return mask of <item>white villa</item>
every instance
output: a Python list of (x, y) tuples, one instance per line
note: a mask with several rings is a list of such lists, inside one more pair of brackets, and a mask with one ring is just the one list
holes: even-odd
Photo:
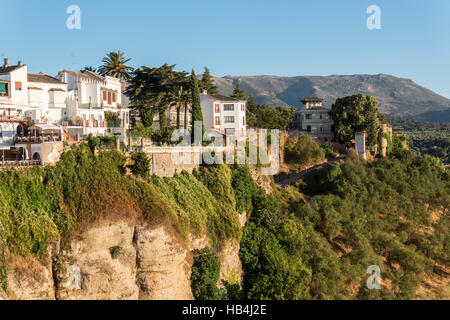
[(233, 98), (217, 94), (209, 94), (204, 90), (201, 95), (201, 105), (203, 114), (205, 129), (214, 129), (226, 135), (238, 137), (246, 135), (247, 128), (246, 119), (246, 102)]
[(105, 112), (113, 112), (117, 114), (121, 122), (121, 130), (110, 133), (119, 133), (124, 136), (129, 126), (130, 120), (128, 108), (122, 105), (122, 84), (120, 80), (113, 77), (99, 75), (93, 72), (87, 70), (81, 73), (68, 70), (63, 70), (58, 73), (58, 78), (68, 84), (68, 92), (66, 118), (68, 127), (82, 127), (82, 131), (78, 132), (81, 135), (86, 135), (91, 133), (95, 135), (103, 135), (109, 130), (105, 116)]
[(26, 65), (19, 61), (18, 64), (13, 66), (9, 64), (9, 60), (5, 59), (3, 66), (0, 67), (0, 117), (7, 118), (26, 119), (30, 118), (37, 123), (45, 123), (58, 124), (61, 122), (66, 106), (67, 84), (55, 78), (43, 73), (33, 74), (29, 74)]

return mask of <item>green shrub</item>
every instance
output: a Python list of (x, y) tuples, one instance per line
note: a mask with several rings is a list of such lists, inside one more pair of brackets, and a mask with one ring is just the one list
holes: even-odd
[(107, 126), (110, 128), (114, 128), (121, 127), (122, 123), (121, 119), (119, 118), (119, 114), (115, 112), (107, 111), (105, 111), (105, 119), (107, 122)]
[(117, 259), (122, 252), (122, 248), (119, 246), (115, 246), (110, 248), (110, 252), (112, 259)]
[(133, 162), (129, 167), (131, 171), (134, 175), (143, 177), (144, 178), (148, 178), (150, 173), (150, 169), (149, 160), (146, 153), (142, 152), (133, 152), (131, 155), (131, 159)]
[(216, 257), (214, 256), (209, 248), (205, 248), (194, 253), (194, 262), (192, 267), (191, 282), (192, 292), (196, 300), (221, 300), (222, 296), (220, 291), (217, 286), (220, 273), (220, 263)]
[(301, 169), (308, 166), (312, 165), (325, 160), (325, 154), (321, 147), (308, 135), (301, 133), (296, 141), (288, 140), (285, 145), (285, 161), (294, 169)]

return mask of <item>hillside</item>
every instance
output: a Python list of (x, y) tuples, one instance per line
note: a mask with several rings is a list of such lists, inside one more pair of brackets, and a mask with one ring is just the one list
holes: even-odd
[[(103, 152), (95, 156), (87, 146), (81, 146), (63, 154), (61, 161), (54, 167), (0, 171), (0, 299), (219, 299), (224, 291), (229, 299), (400, 299), (429, 298), (448, 299), (449, 262), (448, 171), (431, 157), (418, 157), (406, 151), (400, 158), (380, 159), (371, 164), (364, 163), (353, 152), (341, 163), (335, 163), (313, 173), (294, 185), (283, 188), (274, 187), (270, 196), (254, 184), (248, 166), (204, 166), (190, 174), (185, 172), (170, 178), (140, 178), (126, 173), (124, 156), (115, 151)], [(381, 266), (383, 289), (370, 291), (366, 288), (367, 268), (372, 265)]]
[(419, 85), (408, 79), (400, 78), (384, 74), (376, 75), (347, 75), (313, 76), (284, 77), (272, 76), (229, 76), (222, 78), (215, 78), (216, 83), (219, 87), (219, 91), (223, 94), (230, 94), (235, 83), (239, 80), (244, 90), (255, 96), (256, 103), (274, 105), (287, 105), (295, 107), (299, 107), (301, 100), (308, 96), (317, 96), (323, 98), (325, 107), (331, 108), (336, 98), (359, 93), (364, 93), (374, 96), (380, 103), (380, 110), (384, 113), (399, 115), (413, 116), (435, 111), (444, 111), (450, 107), (450, 100), (433, 92)]

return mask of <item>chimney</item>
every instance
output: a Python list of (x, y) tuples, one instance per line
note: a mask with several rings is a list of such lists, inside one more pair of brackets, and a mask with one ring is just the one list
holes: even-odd
[(23, 64), (22, 60), (20, 60), (19, 59), (18, 64), (19, 67), (23, 66)]
[(4, 63), (3, 67), (5, 68), (10, 66), (9, 63), (9, 59), (7, 58), (4, 59)]

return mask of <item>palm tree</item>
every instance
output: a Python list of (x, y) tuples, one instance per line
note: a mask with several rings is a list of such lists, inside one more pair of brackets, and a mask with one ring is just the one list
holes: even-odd
[(101, 75), (105, 76), (106, 75), (118, 78), (118, 79), (129, 80), (131, 77), (130, 73), (135, 69), (126, 65), (131, 59), (124, 59), (124, 53), (120, 51), (117, 52), (110, 52), (103, 60), (103, 65), (99, 67), (98, 71)]
[(91, 66), (88, 66), (83, 69), (79, 71), (81, 72), (81, 73), (85, 71), (90, 71), (95, 73), (96, 71), (97, 73), (97, 69), (96, 68)]

